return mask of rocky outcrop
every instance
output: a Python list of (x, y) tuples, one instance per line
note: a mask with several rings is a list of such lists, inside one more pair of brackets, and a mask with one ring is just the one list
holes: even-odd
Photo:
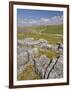
[[(26, 38), (23, 40), (18, 40), (17, 55), (17, 72), (18, 76), (25, 70), (27, 66), (31, 64), (32, 66), (33, 64), (35, 73), (37, 73), (42, 79), (61, 78), (63, 77), (63, 53), (62, 55), (63, 51), (58, 51), (58, 47), (57, 46), (49, 45), (47, 41), (42, 39), (36, 40), (35, 40), (32, 38)], [(60, 52), (59, 57), (54, 57), (51, 59), (50, 59), (45, 55), (43, 55), (39, 56), (39, 50), (41, 48), (45, 49), (44, 48), (44, 46), (46, 50), (48, 46), (49, 47), (57, 52), (57, 50), (59, 54)], [(27, 46), (29, 46), (30, 45), (34, 45), (34, 47), (32, 48)], [(20, 45), (23, 45), (23, 47), (20, 47)], [(39, 46), (39, 48), (38, 50), (37, 46)], [(63, 50), (62, 48), (61, 50)]]
[(52, 78), (62, 78), (63, 76), (63, 64), (58, 60), (60, 60), (60, 56), (59, 58), (55, 58), (51, 59), (51, 60), (44, 56), (41, 56), (40, 59), (36, 60), (35, 61), (36, 71), (40, 76), (41, 74), (41, 78), (45, 79)]

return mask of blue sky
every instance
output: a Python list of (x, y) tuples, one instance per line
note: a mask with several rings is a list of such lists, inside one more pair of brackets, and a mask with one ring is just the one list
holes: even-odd
[(23, 26), (21, 25), (26, 26), (39, 25), (47, 25), (58, 24), (62, 24), (63, 22), (63, 11), (52, 11), (48, 10), (50, 11), (46, 10), (37, 10), (23, 9), (17, 9), (17, 22), (20, 27), (20, 25)]

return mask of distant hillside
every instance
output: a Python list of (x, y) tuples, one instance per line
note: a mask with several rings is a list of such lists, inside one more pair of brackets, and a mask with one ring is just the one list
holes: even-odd
[(46, 33), (57, 34), (63, 34), (63, 25), (54, 25), (50, 26), (46, 26), (42, 32), (42, 33)]
[(50, 25), (46, 26), (34, 26), (22, 27), (18, 27), (18, 32), (37, 32), (40, 33), (38, 32), (45, 33), (58, 34), (63, 34), (63, 25)]

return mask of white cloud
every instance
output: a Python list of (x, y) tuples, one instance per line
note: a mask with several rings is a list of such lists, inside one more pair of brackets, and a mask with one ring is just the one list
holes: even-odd
[(63, 16), (54, 16), (50, 18), (46, 18), (34, 19), (30, 19), (26, 18), (28, 19), (24, 18), (25, 19), (21, 18), (18, 18), (18, 25), (27, 25), (25, 26), (30, 25), (47, 25), (58, 24), (62, 24), (63, 22)]
[(50, 19), (51, 23), (56, 24), (62, 24), (63, 22), (63, 16), (55, 16)]
[(38, 22), (36, 20), (32, 20), (32, 21), (27, 22), (31, 24), (36, 24)]
[(41, 18), (40, 20), (44, 22), (49, 22), (51, 20), (47, 18)]

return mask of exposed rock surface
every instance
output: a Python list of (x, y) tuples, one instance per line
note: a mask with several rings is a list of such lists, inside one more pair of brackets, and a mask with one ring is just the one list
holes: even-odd
[[(42, 79), (46, 79), (57, 78), (62, 78), (63, 76), (63, 56), (61, 53), (60, 56), (59, 58), (53, 57), (55, 58), (50, 59), (45, 55), (41, 55), (39, 58), (39, 52), (38, 48), (35, 47), (33, 48), (26, 46), (23, 45), (35, 45), (41, 47), (39, 48), (46, 47), (46, 48), (49, 47), (57, 51), (58, 46), (57, 48), (57, 46), (49, 45), (47, 41), (42, 39), (36, 40), (35, 40), (32, 38), (26, 38), (23, 40), (18, 40), (17, 55), (17, 74), (19, 75), (24, 71), (27, 66), (31, 64), (32, 65), (34, 65), (35, 72), (39, 75), (40, 75)], [(25, 47), (20, 47), (20, 45), (22, 45)], [(62, 53), (64, 51), (59, 52)], [(62, 48), (61, 50), (63, 50)]]
[(58, 59), (58, 61), (55, 66), (53, 70), (51, 72), (49, 76), (49, 78), (63, 78), (63, 63), (61, 63)]

